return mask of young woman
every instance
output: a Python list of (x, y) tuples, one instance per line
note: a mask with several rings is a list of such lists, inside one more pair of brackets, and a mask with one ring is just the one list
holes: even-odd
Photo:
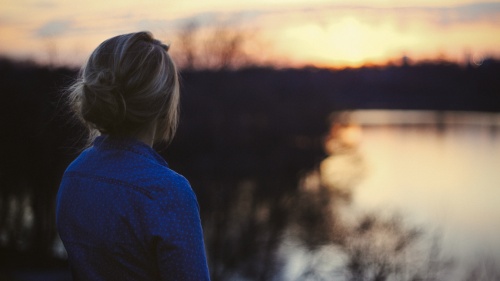
[(93, 142), (65, 171), (57, 197), (56, 221), (58, 230), (68, 254), (68, 259), (74, 280), (209, 280), (203, 237), (197, 200), (187, 180), (169, 168), (166, 162), (152, 148), (153, 143), (160, 141), (170, 141), (175, 134), (178, 117), (179, 88), (176, 68), (168, 53), (168, 47), (157, 40), (149, 32), (139, 32), (113, 37), (103, 42), (93, 52), (69, 92), (77, 116), (93, 131), (100, 135)]

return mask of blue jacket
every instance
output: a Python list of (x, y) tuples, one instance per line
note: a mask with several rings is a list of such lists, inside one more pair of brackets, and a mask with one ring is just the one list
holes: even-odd
[(106, 136), (100, 136), (94, 141), (93, 146), (85, 150), (65, 171), (57, 196), (56, 213), (57, 228), (68, 254), (68, 259), (74, 280), (90, 280), (94, 281), (107, 280), (209, 280), (199, 209), (196, 197), (187, 180), (182, 176), (169, 169), (167, 163), (150, 147), (140, 141)]

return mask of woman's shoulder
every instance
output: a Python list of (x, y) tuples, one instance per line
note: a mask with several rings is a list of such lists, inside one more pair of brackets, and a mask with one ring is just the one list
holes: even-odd
[(105, 181), (114, 185), (119, 185), (125, 187), (136, 187), (131, 190), (140, 190), (147, 191), (148, 195), (154, 197), (158, 196), (162, 197), (168, 194), (175, 196), (189, 195), (193, 192), (187, 179), (182, 175), (171, 169), (163, 159), (157, 159), (161, 156), (151, 153), (137, 153), (137, 151), (123, 150), (96, 149), (95, 147), (91, 147), (83, 152), (73, 161), (65, 172), (65, 176), (74, 175), (102, 182)]
[(195, 195), (188, 180), (182, 175), (167, 167), (163, 167), (162, 172), (158, 174), (158, 177), (156, 177), (156, 183), (154, 188), (156, 192), (162, 195), (168, 194), (172, 195), (183, 196), (190, 196)]
[(118, 177), (125, 181), (144, 189), (150, 191), (154, 198), (168, 198), (191, 197), (195, 194), (194, 193), (188, 180), (184, 176), (170, 168), (169, 166), (163, 164), (142, 159), (137, 159), (137, 161), (131, 161), (123, 167), (124, 169), (120, 171)]

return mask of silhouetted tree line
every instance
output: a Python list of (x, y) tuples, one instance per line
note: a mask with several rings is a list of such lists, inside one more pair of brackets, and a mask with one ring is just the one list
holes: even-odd
[[(332, 111), (350, 109), (418, 109), (500, 111), (500, 61), (488, 60), (478, 67), (467, 67), (446, 63), (428, 63), (411, 66), (393, 66), (338, 70), (249, 68), (238, 70), (200, 71), (192, 70), (182, 72), (182, 116), (178, 134), (170, 147), (160, 149), (172, 168), (185, 175), (190, 181), (197, 194), (205, 227), (208, 252), (213, 280), (230, 280), (236, 272), (254, 280), (269, 280), (281, 263), (276, 253), (290, 223), (302, 225), (304, 242), (312, 249), (330, 240), (352, 250), (350, 267), (356, 268), (368, 261), (359, 248), (346, 239), (346, 233), (362, 235), (375, 227), (377, 220), (371, 219), (361, 222), (357, 232), (341, 229), (336, 233), (344, 236), (332, 237), (320, 230), (326, 225), (335, 225), (337, 219), (321, 207), (330, 204), (327, 194), (298, 194), (299, 181), (306, 171), (314, 170), (324, 157), (323, 138), (329, 127), (328, 117)], [(43, 67), (32, 63), (0, 59), (0, 144), (0, 264), (4, 266), (54, 266), (61, 262), (51, 254), (55, 239), (54, 212), (55, 196), (63, 171), (85, 142), (82, 128), (70, 118), (62, 91), (75, 77), (77, 69)], [(414, 231), (399, 232), (413, 239)], [(387, 229), (401, 226), (394, 224)]]
[(59, 113), (66, 111), (64, 102), (60, 94), (61, 86), (67, 84), (75, 75), (74, 69), (43, 67), (30, 62), (18, 62), (0, 59), (0, 85), (1, 91), (0, 114), (1, 142), (0, 158), (0, 264), (7, 266), (11, 264), (29, 265), (51, 263), (49, 254), (56, 234), (54, 226), (54, 210), (55, 197), (61, 175), (69, 161), (74, 158), (76, 150), (75, 145), (78, 140), (73, 137), (81, 133), (81, 129), (74, 126), (68, 126), (68, 116)]

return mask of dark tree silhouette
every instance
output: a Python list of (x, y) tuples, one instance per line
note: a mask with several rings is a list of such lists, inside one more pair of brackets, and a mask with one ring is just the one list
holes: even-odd
[(256, 46), (260, 41), (255, 34), (242, 29), (235, 30), (234, 27), (230, 28), (221, 23), (210, 25), (202, 25), (195, 21), (191, 21), (186, 23), (177, 35), (173, 42), (172, 53), (179, 67), (185, 71), (202, 70), (221, 70), (238, 69), (243, 67), (247, 67), (253, 64), (247, 51), (248, 45)]

